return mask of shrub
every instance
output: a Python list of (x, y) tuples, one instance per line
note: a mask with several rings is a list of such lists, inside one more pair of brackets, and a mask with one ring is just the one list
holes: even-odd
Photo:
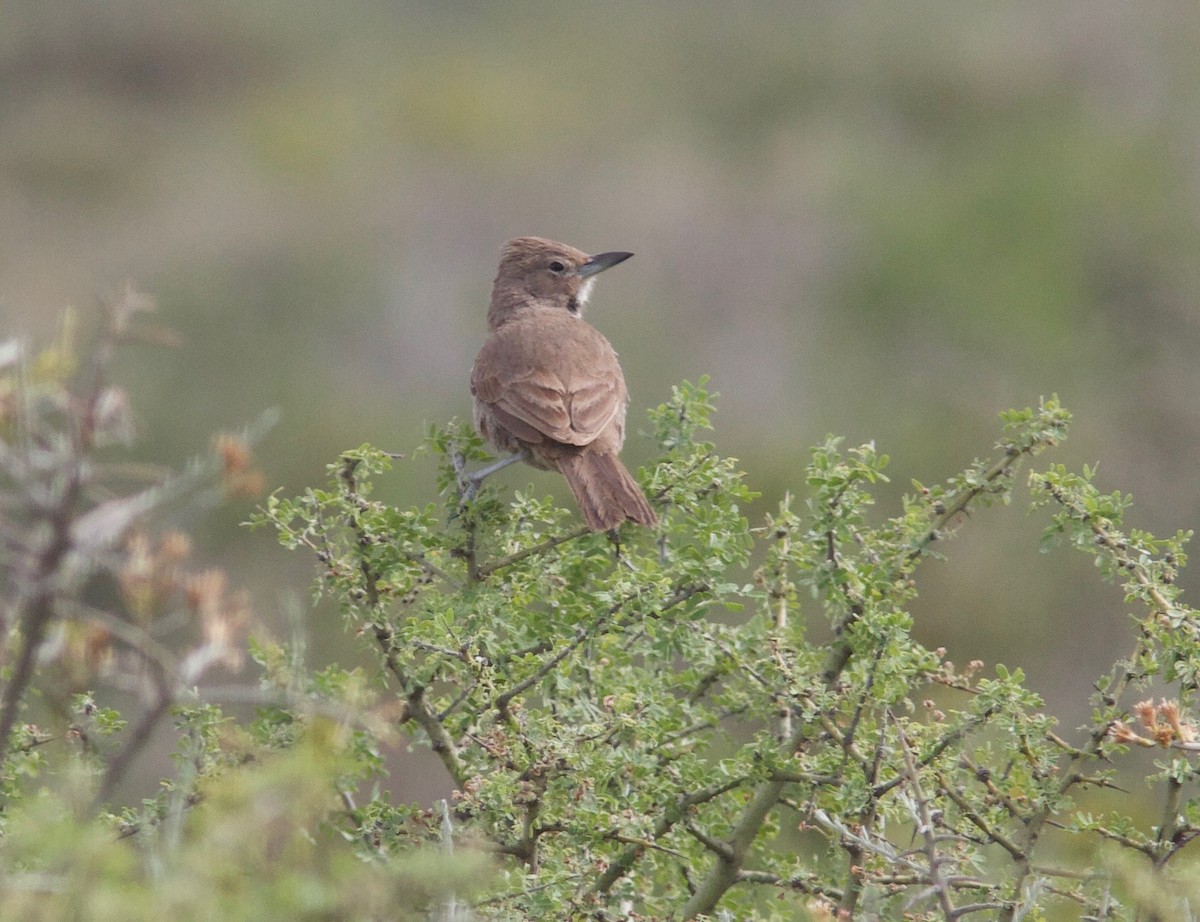
[[(152, 515), (204, 482), (244, 491), (258, 479), (249, 448), (256, 431), (220, 438), (209, 458), (146, 486), (106, 478), (106, 453), (129, 438), (128, 398), (106, 380), (110, 350), (137, 332), (146, 305), (132, 293), (111, 309), (87, 374), (76, 374), (67, 340), (30, 362), (9, 346), (1, 468), (9, 555), (0, 735), (4, 911), (25, 918), (287, 918), (599, 919), (863, 917), (1034, 919), (1067, 912), (1092, 918), (1175, 917), (1199, 895), (1183, 864), (1200, 822), (1194, 791), (1197, 619), (1175, 586), (1188, 534), (1162, 539), (1124, 525), (1129, 497), (1099, 492), (1092, 474), (1051, 466), (1028, 475), (1034, 506), (1047, 513), (1046, 542), (1083, 549), (1138, 609), (1127, 654), (1097, 683), (1091, 720), (1078, 732), (1061, 729), (1014, 667), (954, 664), (912, 639), (916, 569), (964, 525), (971, 510), (1011, 498), (1020, 466), (1064, 438), (1070, 416), (1054, 399), (1005, 415), (996, 451), (940, 486), (917, 485), (890, 518), (871, 508), (888, 461), (872, 444), (849, 448), (833, 438), (811, 451), (802, 500), (786, 495), (764, 522), (751, 524), (743, 511), (754, 495), (735, 464), (706, 441), (713, 404), (704, 384), (683, 384), (648, 418), (660, 455), (640, 476), (663, 520), (660, 528), (589, 534), (573, 511), (490, 482), (468, 491), (467, 467), (485, 458), (479, 439), (459, 422), (430, 430), (421, 447), (437, 458), (439, 502), (403, 509), (375, 500), (372, 487), (397, 458), (365, 445), (330, 464), (328, 483), (294, 498), (271, 495), (253, 520), (317, 562), (316, 593), (332, 600), (370, 653), (369, 667), (307, 669), (297, 648), (262, 636), (243, 641), (248, 603), (218, 572), (192, 572), (183, 536), (151, 531)], [(396, 805), (380, 790), (384, 749), (402, 738), (427, 747), (439, 758), (452, 803)], [(153, 729), (174, 718), (177, 770), (134, 808), (107, 807)], [(1148, 780), (1163, 797), (1157, 825), (1137, 823), (1113, 778), (1130, 747), (1154, 748), (1162, 757)], [(215, 666), (232, 666), (245, 648), (261, 669), (257, 688), (196, 687)], [(178, 652), (161, 643), (155, 626), (185, 612), (193, 630)], [(119, 715), (101, 690), (119, 686), (141, 704)], [(118, 590), (101, 607), (87, 587), (101, 576)], [(256, 704), (254, 720), (236, 720), (222, 706)], [(1141, 699), (1152, 679), (1165, 691), (1158, 704)]]

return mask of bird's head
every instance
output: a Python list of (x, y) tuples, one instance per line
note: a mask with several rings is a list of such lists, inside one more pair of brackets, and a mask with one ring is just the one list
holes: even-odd
[(564, 309), (578, 317), (587, 301), (596, 274), (629, 258), (633, 253), (617, 251), (591, 255), (564, 244), (538, 237), (518, 237), (505, 244), (494, 285), (489, 321), (493, 326), (507, 318), (490, 316), (499, 308), (505, 316), (524, 305)]

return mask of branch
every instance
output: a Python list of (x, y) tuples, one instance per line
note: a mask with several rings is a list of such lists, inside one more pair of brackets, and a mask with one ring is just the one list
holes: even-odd
[[(383, 653), (386, 667), (399, 682), (406, 696), (406, 719), (415, 722), (429, 737), (432, 750), (440, 759), (455, 784), (461, 788), (468, 779), (457, 748), (438, 715), (431, 710), (425, 699), (425, 687), (413, 682), (394, 653), (395, 634), (382, 620), (382, 607), (377, 577), (365, 555), (359, 558), (359, 568), (364, 580), (367, 604), (372, 614), (370, 622), (377, 643)], [(348, 459), (339, 473), (351, 505), (357, 509), (362, 499), (358, 494), (355, 472), (359, 462)], [(367, 533), (356, 513), (350, 513), (347, 517), (349, 526), (357, 536), (359, 547), (366, 547), (369, 542)]]
[[(696, 806), (708, 802), (741, 785), (745, 779), (738, 778), (694, 792), (684, 794), (671, 804), (666, 806), (656, 822), (649, 838), (650, 842), (656, 842), (663, 837)], [(632, 845), (611, 861), (589, 892), (605, 894), (631, 870), (636, 862), (648, 847), (640, 842)]]
[(92, 447), (94, 411), (102, 386), (102, 360), (106, 362), (110, 350), (101, 349), (97, 358), (92, 387), (81, 422), (71, 447), (61, 491), (52, 507), (38, 517), (48, 520), (51, 536), (34, 557), (15, 605), (22, 636), (21, 652), (11, 678), (5, 686), (0, 711), (0, 770), (6, 762), (21, 702), (33, 675), (37, 656), (54, 613), (54, 601), (60, 577), (72, 548), (73, 525), (85, 478), (82, 458)]
[(93, 808), (98, 808), (109, 800), (135, 758), (147, 743), (154, 729), (173, 704), (174, 698), (164, 676), (156, 676), (157, 695), (151, 706), (142, 716), (122, 748), (108, 765), (100, 785), (93, 798)]
[(545, 553), (561, 545), (585, 536), (590, 533), (586, 525), (582, 525), (561, 535), (556, 536), (536, 544), (476, 567), (476, 578), (481, 580), (498, 571), (521, 561), (529, 557)]
[(840, 902), (843, 892), (835, 888), (823, 886), (818, 879), (798, 876), (785, 878), (768, 872), (757, 870), (742, 870), (738, 876), (738, 883), (764, 884), (808, 894), (836, 902)]
[[(722, 895), (738, 880), (738, 873), (752, 843), (766, 818), (783, 793), (785, 783), (776, 776), (759, 785), (735, 826), (728, 844), (733, 861), (719, 856), (710, 874), (696, 889), (682, 911), (684, 920), (713, 912)], [(1050, 436), (1030, 436), (1023, 442), (1006, 445), (1002, 456), (970, 479), (968, 486), (959, 490), (937, 506), (926, 530), (906, 554), (893, 565), (897, 575), (907, 572), (926, 552), (929, 545), (938, 540), (949, 523), (982, 494), (999, 492), (1005, 479), (1011, 477), (1014, 465), (1024, 456), (1033, 454), (1054, 441)], [(842, 589), (848, 608), (835, 628), (835, 638), (828, 651), (821, 675), (826, 689), (834, 689), (852, 654), (848, 630), (864, 614), (865, 606), (847, 584), (843, 583)], [(793, 730), (782, 743), (781, 751), (788, 755), (794, 752), (804, 743), (804, 727)], [(828, 547), (826, 554), (827, 560), (836, 567), (841, 563), (835, 533), (830, 529), (826, 534)], [(856, 899), (850, 886), (842, 901)], [(830, 501), (835, 505), (840, 498), (840, 493)], [(954, 740), (946, 740), (948, 747)]]
[[(995, 712), (996, 708), (990, 708), (977, 715), (973, 715), (960, 726), (948, 732), (933, 745), (926, 754), (917, 761), (917, 766), (921, 768), (929, 767), (942, 753), (965, 738), (968, 733), (985, 723)], [(879, 798), (903, 782), (906, 776), (902, 773), (888, 781), (876, 785), (872, 790), (873, 797)]]
[(406, 719), (415, 722), (429, 737), (432, 751), (438, 756), (455, 784), (461, 788), (469, 779), (461, 759), (458, 748), (437, 715), (430, 708), (425, 699), (425, 687), (414, 684), (393, 652), (394, 634), (384, 624), (374, 623), (373, 628), (375, 637), (384, 654), (386, 668), (392, 673), (406, 693)]
[[(921, 790), (917, 765), (901, 725), (893, 716), (892, 720), (896, 729), (906, 773), (919, 820), (916, 831), (923, 837), (925, 855), (929, 863), (929, 877), (932, 889), (947, 920), (957, 919), (960, 913), (956, 909), (951, 898), (949, 886), (941, 867), (948, 860), (939, 853), (934, 821), (926, 798)], [(918, 894), (910, 903), (918, 899)]]
[[(769, 780), (758, 786), (734, 828), (729, 840), (727, 851), (718, 853), (715, 867), (688, 900), (681, 912), (682, 919), (691, 919), (702, 914), (710, 914), (726, 891), (736, 882), (751, 845), (766, 818), (778, 801), (785, 787), (785, 781)], [(789, 741), (794, 746), (799, 743), (803, 731), (795, 731)]]
[(979, 829), (989, 841), (994, 842), (999, 845), (1015, 859), (1024, 861), (1025, 855), (1021, 848), (1003, 834), (992, 828), (980, 814), (971, 806), (969, 802), (952, 787), (940, 773), (935, 776), (940, 789), (959, 809), (965, 818)]
[(684, 829), (695, 838), (708, 850), (712, 852), (721, 859), (730, 860), (734, 859), (729, 847), (724, 843), (714, 839), (702, 830), (693, 822), (689, 822), (684, 825)]
[[(610, 622), (632, 601), (638, 598), (637, 593), (631, 593), (607, 609), (588, 626), (579, 628), (576, 632), (574, 638), (532, 674), (495, 698), (491, 706), (502, 715), (506, 714), (511, 701), (545, 678), (557, 665)], [(658, 617), (696, 595), (708, 591), (708, 586), (703, 584), (692, 584), (677, 587), (661, 608), (646, 616)], [(618, 627), (623, 624), (619, 619), (613, 622)]]
[[(1047, 484), (1047, 492), (1075, 518), (1087, 524), (1095, 537), (1096, 544), (1105, 549), (1145, 592), (1154, 615), (1167, 618), (1173, 609), (1172, 603), (1161, 593), (1141, 562), (1130, 555), (1124, 541), (1110, 533), (1110, 523), (1075, 501), (1062, 490)], [(1051, 821), (1053, 799), (1047, 798), (1039, 809), (1024, 820), (1022, 854), (1010, 893), (1012, 902), (1003, 917), (1004, 922), (1015, 922), (1020, 904), (1020, 895), (1033, 869), (1031, 855), (1044, 827)], [(1099, 757), (1112, 725), (1109, 719), (1092, 727), (1084, 747), (1067, 749), (1067, 762), (1058, 770), (1062, 779), (1057, 786), (1057, 794), (1061, 796), (1082, 779), (1081, 768), (1084, 763)], [(1099, 689), (1102, 700), (1109, 706), (1114, 706), (1137, 677), (1129, 668), (1118, 665), (1104, 689)], [(1148, 632), (1142, 631), (1135, 643), (1134, 651), (1126, 662), (1135, 663), (1148, 653), (1152, 642)], [(1144, 851), (1140, 844), (1121, 842), (1129, 847)], [(1152, 849), (1147, 853), (1153, 861), (1157, 858)]]

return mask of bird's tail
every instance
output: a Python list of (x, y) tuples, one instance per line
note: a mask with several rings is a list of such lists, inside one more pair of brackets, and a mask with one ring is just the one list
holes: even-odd
[(564, 455), (556, 459), (558, 469), (564, 476), (574, 495), (589, 528), (596, 532), (611, 530), (629, 519), (644, 526), (655, 526), (658, 520), (643, 492), (616, 454), (585, 450)]

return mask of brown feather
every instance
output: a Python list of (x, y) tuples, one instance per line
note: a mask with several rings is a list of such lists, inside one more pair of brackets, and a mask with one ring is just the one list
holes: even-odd
[(575, 497), (587, 524), (592, 531), (606, 531), (619, 526), (627, 519), (646, 526), (655, 526), (658, 520), (641, 489), (615, 454), (584, 451), (562, 455), (558, 461), (558, 470), (563, 474)]

